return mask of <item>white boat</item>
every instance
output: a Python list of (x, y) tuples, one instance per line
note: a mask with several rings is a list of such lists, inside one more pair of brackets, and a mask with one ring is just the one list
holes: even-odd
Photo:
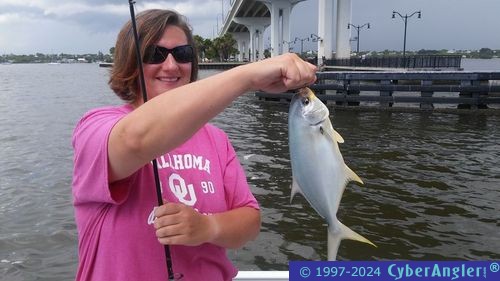
[(233, 280), (236, 281), (288, 281), (289, 279), (289, 272), (287, 271), (239, 271), (237, 275)]

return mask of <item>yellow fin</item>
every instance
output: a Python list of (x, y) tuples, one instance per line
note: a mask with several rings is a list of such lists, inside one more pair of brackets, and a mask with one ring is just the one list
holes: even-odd
[(344, 143), (344, 139), (343, 138), (337, 131), (332, 128), (335, 137), (333, 138), (339, 143)]
[(328, 119), (326, 123), (328, 123), (324, 126), (323, 131), (332, 141), (335, 141), (339, 143), (344, 143), (344, 139), (342, 137), (333, 127), (330, 121)]
[(329, 226), (328, 231), (328, 261), (335, 261), (340, 243), (344, 239), (348, 239), (366, 243), (373, 246), (377, 248), (377, 246), (369, 240), (361, 235), (352, 230), (337, 220), (338, 224), (338, 231), (333, 231)]
[(358, 182), (362, 184), (364, 184), (360, 177), (346, 165), (345, 164), (346, 176), (347, 174), (347, 179), (350, 180)]

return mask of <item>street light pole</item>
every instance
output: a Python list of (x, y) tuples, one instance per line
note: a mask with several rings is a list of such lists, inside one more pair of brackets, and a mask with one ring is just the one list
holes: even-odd
[(318, 42), (318, 41), (322, 42), (323, 40), (322, 38), (315, 34), (310, 34), (311, 41), (314, 42)]
[(224, 0), (221, 0), (221, 10), (223, 16), (224, 14)]
[(290, 52), (293, 48), (291, 46), (292, 43), (295, 43), (295, 41), (283, 41), (282, 44), (287, 44), (288, 46), (288, 52)]
[(300, 54), (302, 57), (303, 53), (303, 42), (305, 41), (309, 41), (309, 37), (305, 38), (300, 38), (296, 37), (294, 41), (295, 44), (298, 40), (301, 41), (301, 52)]
[(223, 16), (223, 14), (218, 13), (216, 17), (217, 29), (217, 34), (219, 34), (219, 26), (218, 19), (219, 17), (217, 16), (221, 15), (221, 29), (222, 29), (224, 24), (223, 19), (224, 21)]
[(356, 29), (357, 31), (357, 49), (356, 53), (359, 54), (360, 36), (360, 29), (361, 29), (366, 26), (368, 30), (369, 28), (370, 30), (370, 23), (366, 23), (362, 25), (359, 25), (357, 26), (350, 23), (348, 23), (347, 29), (351, 29), (349, 28), (352, 27)]
[(398, 12), (394, 11), (393, 10), (392, 17), (393, 18), (395, 18), (396, 14), (397, 15), (403, 19), (405, 25), (404, 32), (404, 36), (403, 55), (403, 60), (405, 59), (406, 47), (407, 28), (407, 23), (408, 19), (417, 14), (419, 19), (420, 17), (421, 19), (421, 11), (418, 11), (414, 12), (411, 14), (410, 15), (406, 14), (404, 16)]

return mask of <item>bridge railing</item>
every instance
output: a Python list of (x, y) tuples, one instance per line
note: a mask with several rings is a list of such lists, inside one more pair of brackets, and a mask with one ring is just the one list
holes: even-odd
[(461, 55), (440, 55), (438, 56), (418, 55), (416, 56), (408, 56), (404, 57), (400, 56), (373, 57), (338, 59), (332, 59), (324, 60), (325, 66), (340, 66), (363, 67), (393, 68), (461, 68)]

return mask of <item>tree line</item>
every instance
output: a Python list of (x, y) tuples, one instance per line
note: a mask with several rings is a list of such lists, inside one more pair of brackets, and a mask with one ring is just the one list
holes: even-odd
[(234, 46), (236, 45), (236, 41), (231, 34), (227, 33), (224, 36), (218, 37), (213, 40), (201, 37), (202, 36), (196, 35), (194, 36), (195, 44), (198, 51), (199, 60), (200, 62), (211, 61), (216, 61), (220, 62), (229, 60), (232, 57), (238, 54), (239, 52)]
[[(436, 50), (429, 50), (423, 49), (416, 51), (406, 51), (406, 55), (409, 56), (428, 55), (426, 56), (439, 55), (460, 55), (465, 58), (491, 59), (492, 58), (500, 58), (500, 50), (495, 50), (488, 48), (482, 48), (478, 50), (456, 50), (450, 51), (446, 49)], [(379, 57), (390, 56), (395, 56), (402, 55), (402, 51), (397, 51), (386, 50), (378, 52), (360, 52), (360, 54), (356, 54), (359, 56), (362, 55)]]
[[(47, 54), (39, 53), (27, 55), (4, 54), (0, 56), (0, 63), (41, 63), (60, 62), (64, 63), (81, 62), (93, 63), (96, 62), (113, 62), (114, 47), (109, 49), (109, 53), (105, 54), (100, 51), (96, 54), (86, 54), (80, 55), (60, 53), (62, 54)], [(239, 52), (235, 47), (236, 41), (231, 34), (226, 33), (225, 35), (213, 39), (204, 38), (198, 35), (194, 35), (195, 45), (197, 49), (200, 62), (221, 62), (234, 59)], [(483, 48), (473, 51), (463, 50), (453, 51), (453, 55), (461, 55), (466, 58), (476, 58), (487, 59), (500, 57), (500, 50), (495, 50), (488, 48)], [(372, 51), (361, 52), (357, 54), (353, 56), (394, 56), (401, 55), (402, 52), (396, 51), (385, 50), (380, 52)], [(441, 50), (429, 50), (407, 51), (407, 55), (446, 55), (451, 53), (447, 50), (443, 49)], [(316, 52), (309, 51), (299, 55), (303, 57), (308, 57), (315, 56)], [(270, 57), (270, 51), (265, 49), (264, 56)], [(249, 58), (249, 51), (242, 54), (243, 58)]]
[(14, 63), (46, 63), (57, 62), (61, 63), (83, 62), (87, 63), (98, 62), (112, 62), (112, 54), (105, 54), (99, 51), (97, 54), (84, 54), (80, 55), (60, 53), (61, 54), (47, 54), (39, 53), (26, 55), (6, 54), (0, 56), (0, 63), (7, 63), (5, 62)]
[[(96, 54), (85, 54), (81, 55), (60, 53), (61, 54), (47, 54), (39, 53), (26, 55), (6, 54), (0, 56), (0, 63), (48, 63), (52, 62), (65, 63), (82, 62), (86, 63), (103, 62), (112, 63), (115, 47), (111, 47), (108, 54), (105, 54), (100, 51)], [(194, 36), (196, 48), (197, 48), (200, 62), (205, 61), (226, 61), (238, 54), (238, 50), (234, 47), (236, 44), (236, 40), (229, 34), (225, 34), (224, 36), (218, 37), (213, 40), (204, 38), (197, 35)]]

